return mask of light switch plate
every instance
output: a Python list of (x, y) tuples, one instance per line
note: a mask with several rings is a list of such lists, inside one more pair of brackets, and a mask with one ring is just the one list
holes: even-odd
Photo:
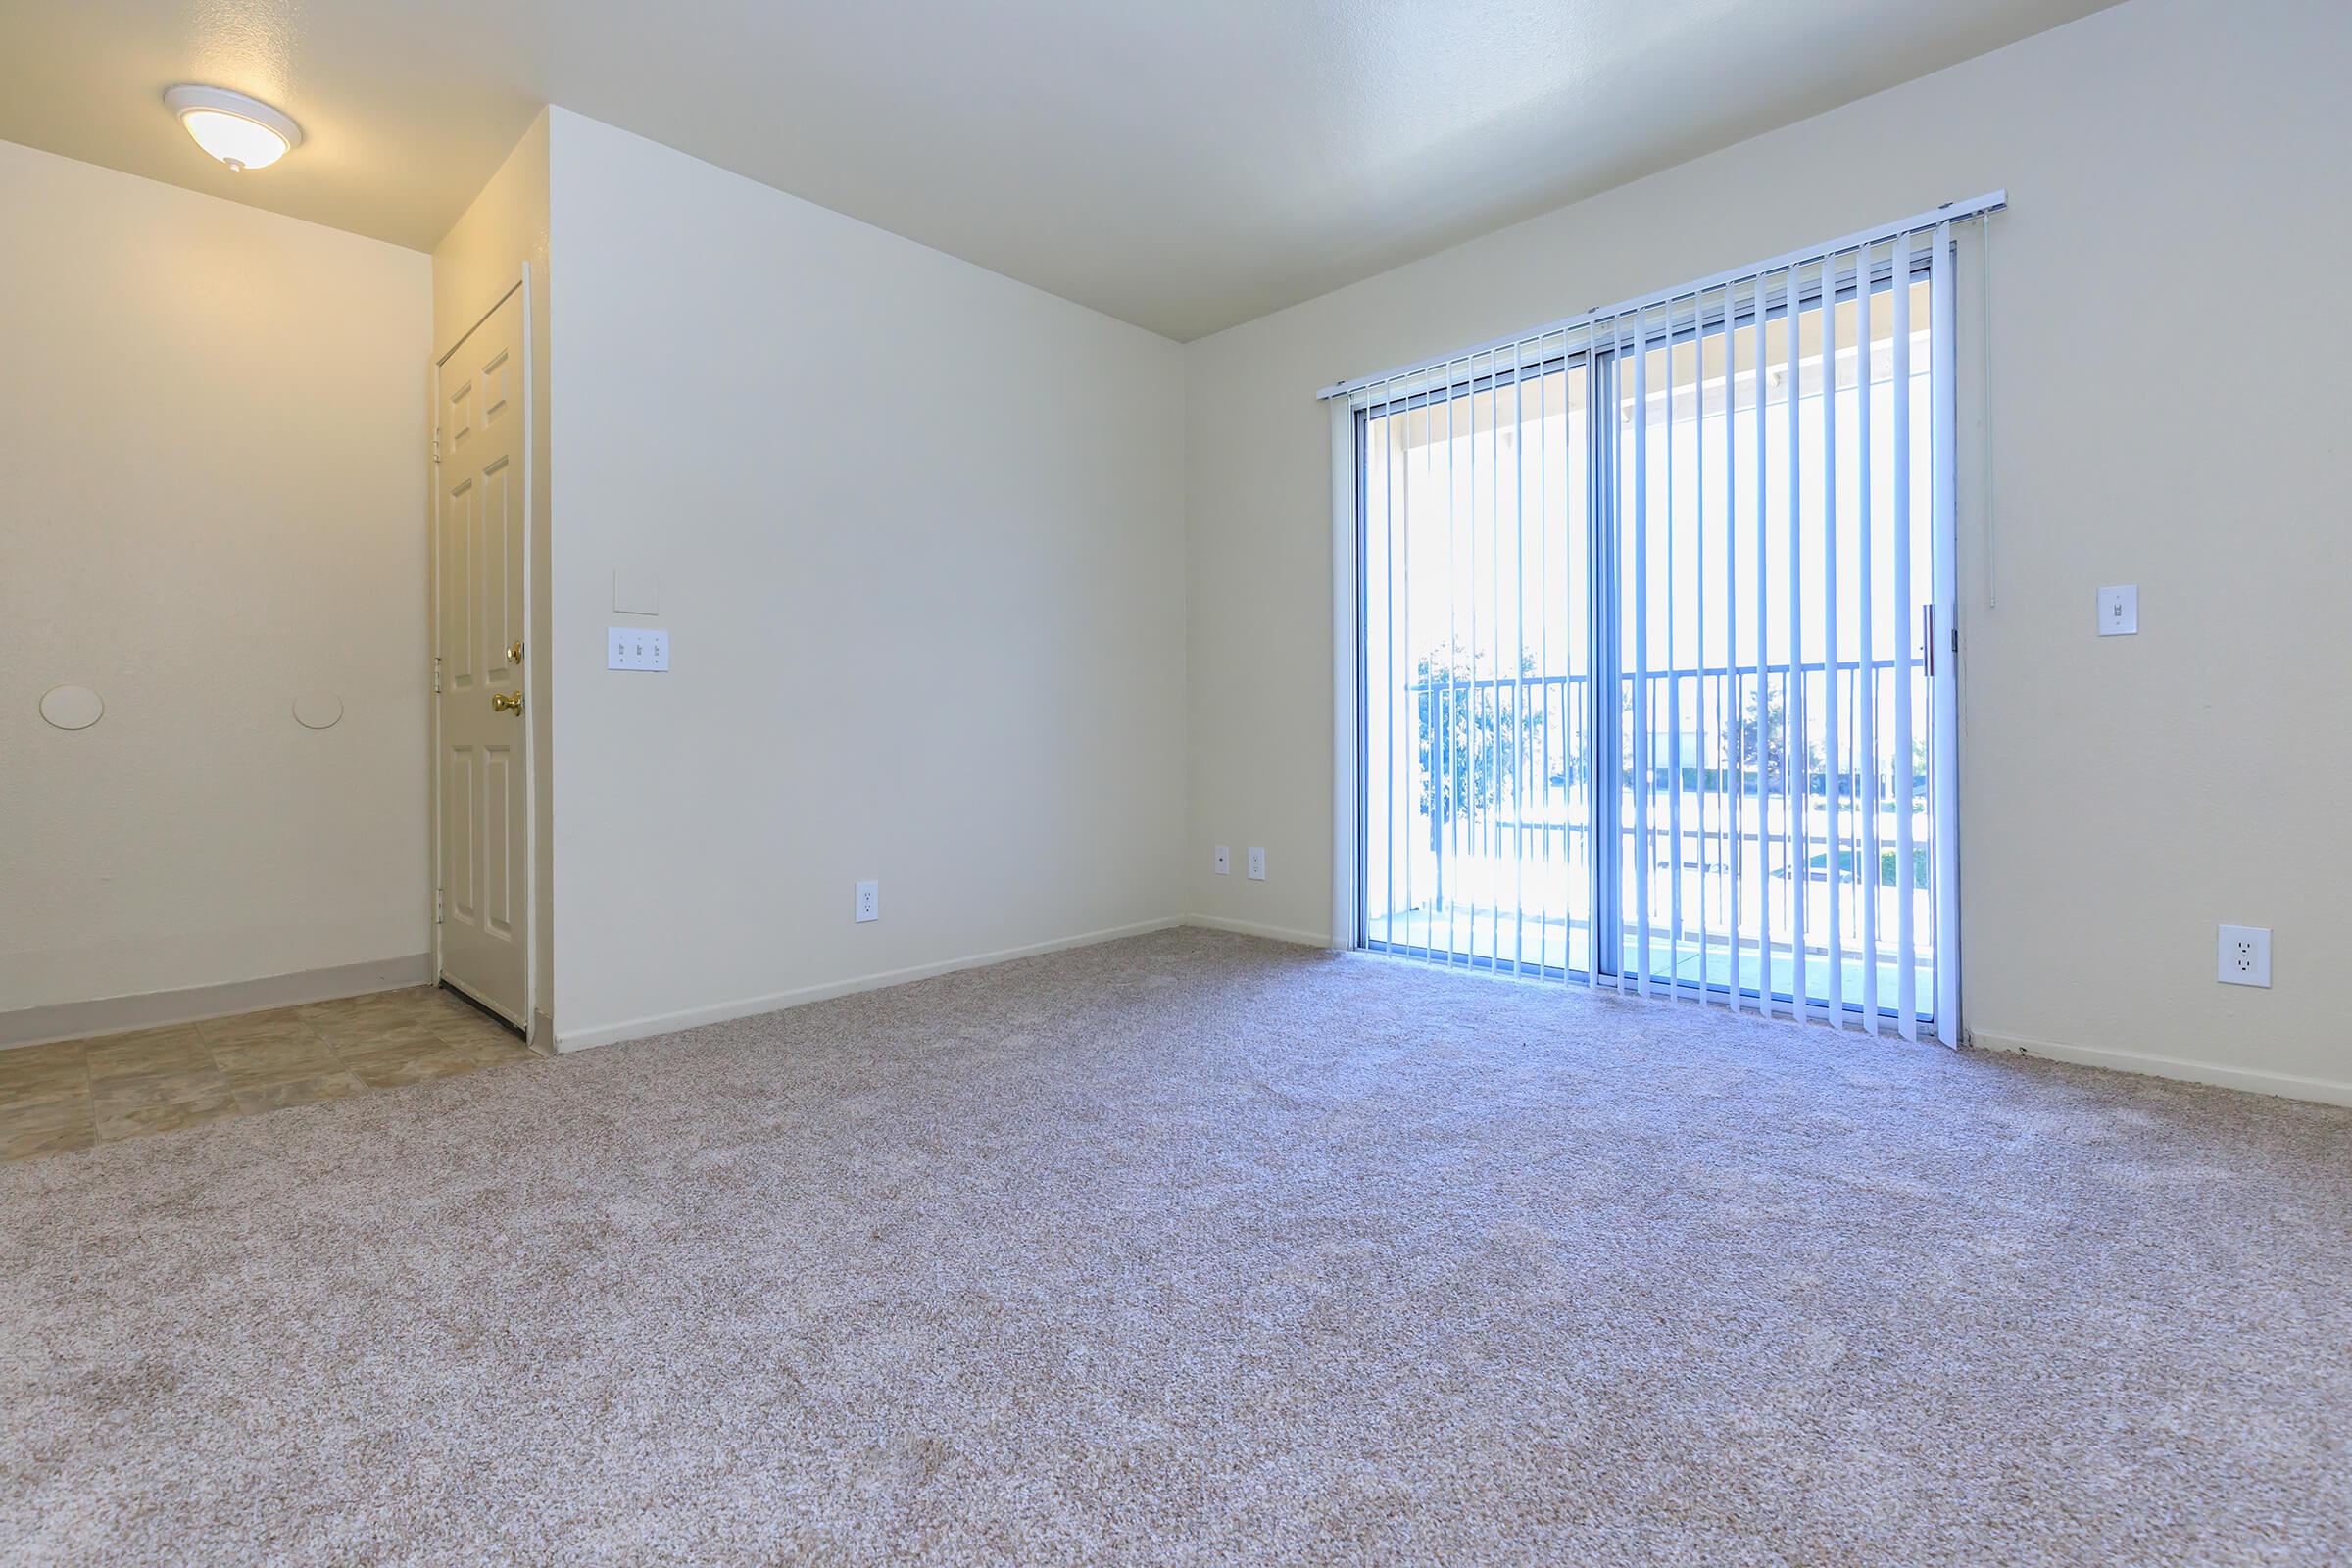
[(661, 578), (658, 572), (642, 568), (624, 567), (615, 569), (613, 579), (613, 608), (616, 612), (653, 615), (660, 612)]
[(1248, 877), (1251, 880), (1264, 880), (1266, 876), (1266, 851), (1261, 847), (1250, 847), (1248, 851)]
[(1230, 852), (1227, 846), (1220, 845), (1215, 847), (1213, 864), (1215, 874), (1222, 876), (1230, 874)]
[(625, 627), (608, 627), (608, 668), (614, 670), (667, 671), (669, 667), (668, 633), (663, 629)]
[(2103, 636), (2132, 635), (2137, 632), (2137, 590), (2135, 584), (2099, 587), (2097, 595), (2098, 633)]

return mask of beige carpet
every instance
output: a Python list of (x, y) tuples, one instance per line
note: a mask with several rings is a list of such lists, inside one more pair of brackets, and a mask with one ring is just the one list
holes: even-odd
[(2352, 1561), (2352, 1115), (2297, 1104), (1178, 931), (626, 1046), (0, 1167), (0, 1561), (253, 1561), (1830, 1564), (2315, 1564)]

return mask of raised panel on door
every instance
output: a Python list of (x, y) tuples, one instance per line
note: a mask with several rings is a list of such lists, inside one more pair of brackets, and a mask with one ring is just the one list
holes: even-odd
[(479, 483), (480, 585), (477, 599), (481, 654), (491, 681), (504, 683), (514, 671), (509, 650), (522, 639), (522, 520), (513, 463), (504, 455), (483, 470)]
[(514, 747), (502, 745), (486, 748), (482, 756), (481, 922), (485, 931), (507, 939), (513, 938), (518, 890), (514, 885), (519, 868), (518, 844), (514, 841), (510, 824), (518, 819), (519, 761)]
[(459, 376), (446, 394), (442, 435), (447, 447), (445, 457), (463, 466), (463, 458), (475, 432), (476, 384), (470, 376)]
[(501, 418), (508, 416), (514, 407), (512, 368), (514, 363), (512, 351), (502, 347), (497, 350), (482, 368), (478, 377), (481, 402), (481, 421), (486, 426), (497, 423)]
[(477, 760), (475, 747), (462, 744), (450, 749), (443, 792), (444, 889), (447, 918), (468, 926), (479, 923), (478, 871)]
[(442, 504), (438, 560), (439, 648), (444, 683), (466, 690), (478, 683), (480, 671), (477, 656), (475, 568), (478, 490), (470, 476), (462, 476), (449, 489)]

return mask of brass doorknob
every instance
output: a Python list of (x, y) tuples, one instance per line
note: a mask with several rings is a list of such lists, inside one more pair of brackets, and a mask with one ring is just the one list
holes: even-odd
[(492, 705), (494, 710), (520, 713), (524, 704), (524, 694), (519, 690), (510, 694), (493, 694)]
[(524, 645), (522, 641), (518, 640), (510, 644), (507, 650), (507, 656), (510, 664), (517, 664), (522, 662), (524, 651)]

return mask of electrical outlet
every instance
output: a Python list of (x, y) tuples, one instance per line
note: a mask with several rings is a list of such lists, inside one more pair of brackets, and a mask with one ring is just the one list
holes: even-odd
[(1230, 854), (1229, 847), (1220, 845), (1215, 847), (1213, 864), (1215, 874), (1222, 876), (1230, 874)]
[(878, 881), (867, 880), (856, 883), (855, 913), (854, 917), (857, 924), (878, 920)]
[(1250, 847), (1248, 851), (1248, 877), (1251, 880), (1264, 880), (1266, 876), (1266, 866), (1265, 850), (1261, 847)]
[(2224, 984), (2267, 988), (2271, 987), (2271, 929), (2245, 926), (2221, 925), (2219, 935), (2218, 979)]

